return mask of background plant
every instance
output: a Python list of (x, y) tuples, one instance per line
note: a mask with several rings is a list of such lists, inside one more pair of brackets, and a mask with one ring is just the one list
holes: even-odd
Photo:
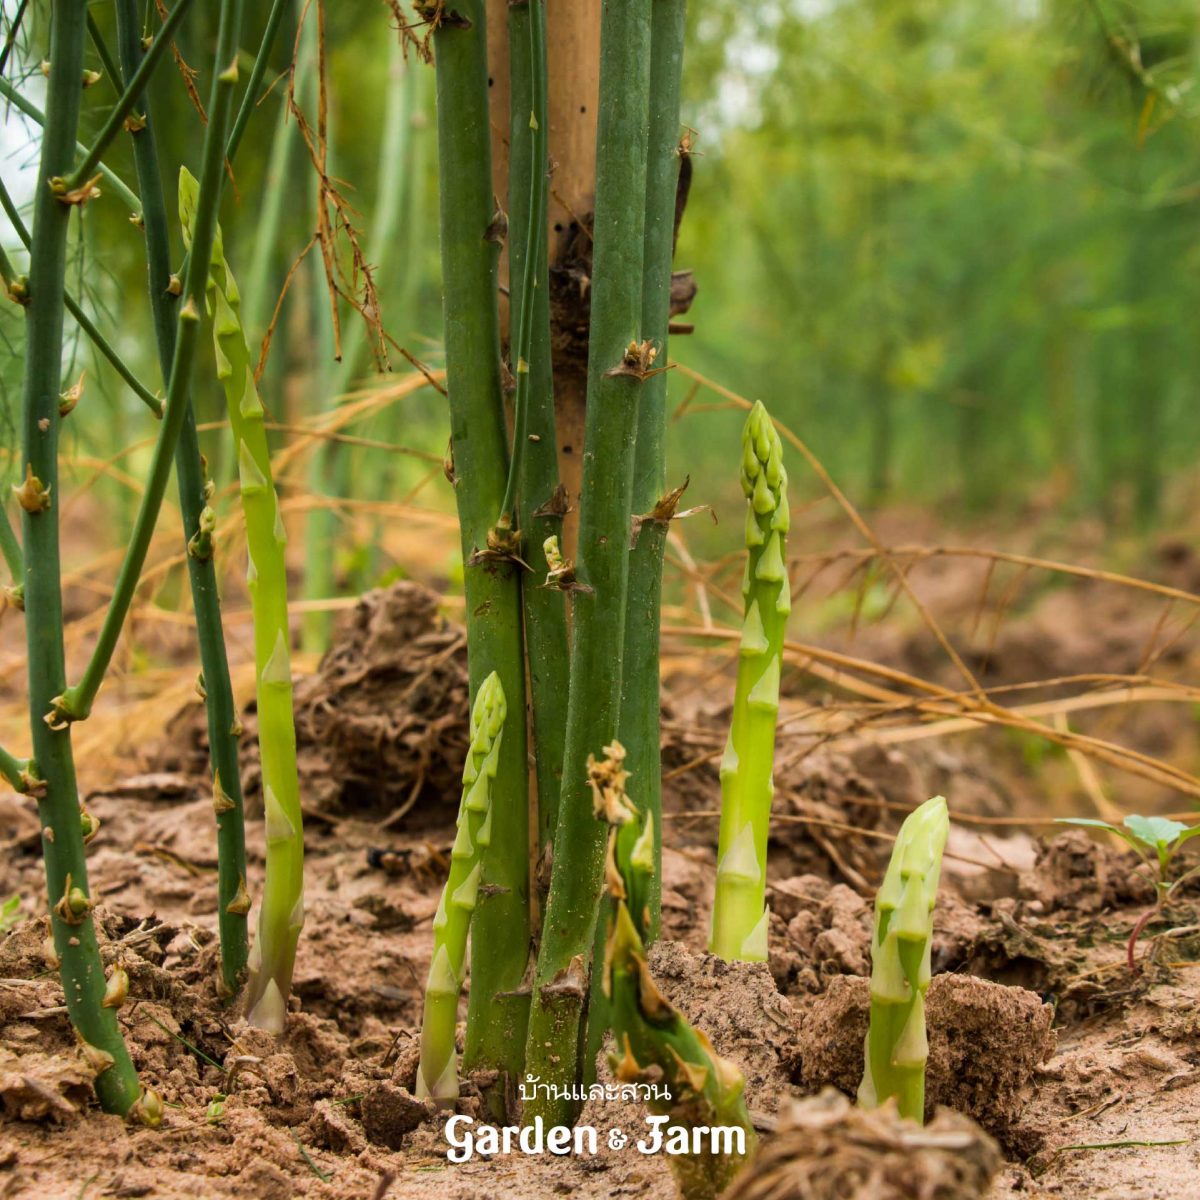
[(1120, 826), (1103, 820), (1086, 818), (1062, 818), (1059, 823), (1102, 829), (1117, 836), (1135, 851), (1145, 867), (1155, 890), (1155, 904), (1133, 925), (1126, 946), (1128, 968), (1135, 973), (1138, 969), (1135, 957), (1137, 943), (1149, 922), (1157, 918), (1180, 885), (1200, 873), (1200, 865), (1192, 867), (1171, 879), (1172, 870), (1177, 854), (1188, 841), (1200, 834), (1200, 826), (1190, 827), (1173, 819), (1130, 814)]

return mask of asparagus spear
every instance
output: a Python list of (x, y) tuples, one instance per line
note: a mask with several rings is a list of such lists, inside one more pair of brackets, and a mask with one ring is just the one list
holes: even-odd
[(941, 796), (928, 800), (909, 815), (901, 827), (883, 883), (876, 896), (876, 923), (872, 946), (870, 1023), (865, 1045), (865, 1073), (858, 1092), (858, 1103), (865, 1108), (877, 1107), (890, 1097), (897, 1097), (900, 1114), (921, 1124), (924, 1118), (925, 1067), (928, 1053), (924, 1001), (930, 978), (932, 912), (935, 905), (942, 855), (949, 831), (947, 803)]
[(741, 483), (747, 500), (746, 533), (748, 556), (743, 585), (745, 613), (731, 727), (720, 771), (722, 798), (716, 888), (710, 944), (710, 951), (728, 960), (766, 961), (768, 916), (765, 906), (766, 858), (770, 809), (774, 791), (772, 774), (783, 642), (790, 601), (785, 549), (790, 520), (781, 442), (765, 407), (757, 401), (744, 426)]
[[(275, 1033), (283, 1032), (297, 944), (304, 920), (302, 825), (293, 712), (285, 554), (286, 536), (274, 487), (262, 405), (252, 372), (250, 355), (240, 317), (240, 294), (223, 252), (219, 227), (212, 249), (208, 279), (218, 377), (222, 383), (235, 442), (248, 549), (248, 583), (253, 614), (259, 731), (266, 827), (266, 876), (256, 938), (249, 955), (246, 1009), (250, 1023)], [(183, 168), (180, 178), (180, 212), (186, 245), (190, 243), (190, 232), (197, 193), (196, 180)]]
[(464, 769), (462, 794), (449, 875), (434, 920), (434, 949), (426, 990), (416, 1095), (450, 1104), (459, 1096), (455, 1035), (458, 1001), (463, 981), (468, 934), (477, 900), (484, 854), (491, 841), (493, 788), (499, 766), (506, 702), (499, 675), (493, 671), (479, 687), (471, 715), (471, 741)]
[(655, 817), (631, 803), (625, 792), (624, 748), (616, 742), (605, 748), (605, 760), (588, 764), (596, 815), (610, 823), (606, 881), (613, 907), (609, 922), (602, 981), (619, 1055), (614, 1058), (614, 1071), (620, 1082), (664, 1081), (669, 1097), (647, 1100), (651, 1111), (671, 1117), (671, 1123), (691, 1127), (742, 1129), (744, 1141), (739, 1152), (716, 1153), (704, 1138), (688, 1140), (699, 1150), (669, 1158), (682, 1194), (690, 1200), (718, 1197), (754, 1151), (755, 1135), (743, 1097), (745, 1079), (736, 1066), (717, 1055), (704, 1033), (693, 1027), (659, 990), (648, 967), (646, 942), (652, 928), (656, 854)]

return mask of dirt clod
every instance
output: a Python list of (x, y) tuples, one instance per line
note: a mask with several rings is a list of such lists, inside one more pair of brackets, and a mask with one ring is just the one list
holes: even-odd
[(900, 1119), (892, 1107), (869, 1112), (857, 1108), (831, 1088), (817, 1096), (788, 1106), (773, 1137), (765, 1141), (758, 1157), (729, 1190), (726, 1200), (979, 1200), (1002, 1162), (997, 1145), (973, 1121), (957, 1113), (940, 1110), (926, 1128)]
[[(941, 1104), (969, 1114), (991, 1132), (1003, 1138), (1031, 1096), (1035, 1069), (1053, 1055), (1056, 1035), (1051, 1031), (1052, 1009), (1031, 992), (967, 976), (943, 974), (933, 977), (926, 1000), (930, 1050), (927, 1072), (927, 1112)], [(823, 996), (812, 1001), (803, 1021), (800, 1038), (800, 1079), (810, 1088), (831, 1084), (848, 1094), (854, 1094), (862, 1078), (864, 1041), (869, 1019), (869, 979), (838, 976)]]
[(430, 1117), (430, 1110), (405, 1089), (387, 1082), (380, 1082), (373, 1085), (363, 1096), (360, 1103), (363, 1125), (369, 1139), (394, 1150), (400, 1149), (405, 1135), (411, 1132)]

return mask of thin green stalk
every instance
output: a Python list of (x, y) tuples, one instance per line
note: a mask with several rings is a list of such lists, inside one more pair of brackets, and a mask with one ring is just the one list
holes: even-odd
[(100, 28), (93, 15), (89, 9), (87, 20), (89, 38), (100, 59), (111, 85), (120, 96), (122, 85), (122, 73), (114, 60)]
[(482, 870), (492, 838), (494, 797), (506, 715), (506, 703), (499, 677), (493, 672), (479, 687), (470, 718), (471, 739), (465, 763), (456, 838), (452, 848), (450, 870), (433, 923), (434, 943), (426, 989), (422, 1025), (421, 1052), (416, 1081), (417, 1098), (431, 1098), (440, 1104), (452, 1104), (459, 1094), (455, 1040), (458, 1002), (465, 974), (467, 938), (480, 891)]
[(946, 800), (939, 796), (927, 801), (908, 815), (899, 831), (887, 872), (876, 896), (872, 959), (870, 1021), (864, 1049), (865, 1073), (857, 1095), (860, 1106), (873, 1109), (893, 1097), (897, 1099), (900, 1115), (922, 1124), (924, 1120), (925, 1069), (928, 1053), (924, 1000), (930, 981), (932, 932), (932, 913), (935, 906), (942, 856), (950, 828)]
[(746, 521), (747, 563), (743, 581), (745, 612), (730, 732), (720, 771), (722, 795), (715, 897), (709, 950), (729, 961), (766, 961), (769, 914), (765, 906), (767, 851), (783, 641), (791, 602), (786, 566), (786, 539), (790, 517), (781, 441), (762, 402), (753, 407), (744, 427), (741, 482), (747, 501)]
[[(98, 329), (69, 293), (64, 292), (64, 305), (97, 349), (156, 417), (161, 419), (164, 410), (162, 400), (151, 392), (133, 373), (108, 340)], [(6, 187), (0, 180), (0, 205), (26, 249), (31, 245), (29, 233)], [(27, 287), (4, 252), (0, 249), (0, 274), (9, 292), (10, 297), (14, 297), (14, 288), (18, 291), (18, 301), (23, 302), (22, 294)]]
[[(525, 712), (525, 676), (518, 567), (509, 557), (492, 555), (493, 524), (504, 500), (508, 453), (501, 387), (497, 276), (499, 241), (491, 178), (485, 0), (463, 0), (455, 6), (462, 21), (438, 23), (435, 34), (444, 328), (456, 502), (459, 516), (468, 621), (468, 658), (472, 695), (493, 671), (499, 676), (510, 711)], [(517, 1081), (523, 1072), (529, 993), (525, 979), (530, 950), (528, 854), (528, 771), (524, 722), (514, 722), (504, 740), (496, 786), (492, 848), (483, 871), (484, 888), (475, 917), (465, 1058), (466, 1069), (495, 1069), (501, 1076), (491, 1095), (493, 1110), (502, 1107), (506, 1080)]]
[(231, 163), (236, 155), (249, 120), (260, 101), (259, 92), (280, 25), (291, 0), (274, 0), (265, 25), (263, 35), (251, 69), (242, 101), (230, 131), (226, 145), (226, 157)]
[[(657, 829), (661, 829), (660, 676), (660, 622), (662, 571), (666, 543), (679, 492), (666, 493), (665, 443), (667, 374), (661, 369), (646, 380), (638, 412), (632, 505), (635, 518), (630, 556), (619, 733), (640, 804)], [(650, 114), (647, 169), (641, 335), (655, 347), (658, 366), (666, 368), (677, 183), (680, 163), (679, 115), (686, 0), (654, 0), (651, 23)], [(585, 1072), (592, 1070), (608, 1026), (607, 1001), (597, 973), (593, 975), (589, 1008), (589, 1040)], [(661, 916), (661, 837), (653, 839), (655, 866), (649, 896), (648, 943), (657, 939)], [(594, 955), (603, 954), (606, 920), (598, 921)], [(607, 919), (610, 907), (606, 896), (603, 911)]]
[(285, 103), (281, 110), (273, 136), (260, 198), (257, 229), (244, 296), (243, 310), (246, 324), (253, 336), (258, 337), (264, 333), (269, 320), (273, 266), (279, 243), (278, 236), (285, 204), (293, 193), (289, 182), (289, 158), (297, 136), (295, 126)]
[[(603, 7), (593, 271), (584, 457), (574, 618), (562, 792), (553, 851), (553, 867), (535, 979), (527, 1046), (527, 1071), (569, 1095), (579, 1076), (582, 1027), (592, 946), (602, 888), (604, 830), (593, 818), (586, 771), (589, 757), (616, 737), (621, 689), (637, 411), (652, 362), (651, 347), (641, 340), (650, 60), (650, 5), (641, 0), (611, 0)], [(540, 1115), (549, 1125), (570, 1123), (578, 1105), (546, 1094), (539, 1088), (538, 1098), (525, 1104), (526, 1121)]]
[[(69, 721), (86, 719), (109, 666), (140, 577), (169, 478), (184, 419), (191, 410), (189, 396), (205, 288), (205, 253), (199, 264), (190, 256), (183, 291), (184, 301), (178, 312), (178, 330), (167, 390), (165, 413), (153, 452), (150, 469), (131, 536), (93, 653), (79, 682), (56, 697), (55, 710), (58, 719)], [(213, 245), (217, 234), (216, 221), (224, 175), (224, 144), (237, 77), (237, 48), (243, 0), (222, 0), (221, 19), (202, 160), (202, 171), (192, 244), (204, 251)]]
[[(208, 503), (207, 487), (190, 389), (174, 457), (204, 686), (218, 845), (218, 917), (221, 957), (220, 990), (231, 997), (238, 990), (246, 965), (248, 947), (246, 878), (243, 802), (238, 763), (238, 723), (227, 661), (213, 551), (214, 513)], [(144, 126), (133, 133), (134, 160), (143, 201), (150, 302), (161, 370), (168, 379), (176, 342), (177, 304), (169, 289), (171, 271), (169, 229), (155, 141), (152, 105), (147, 95)], [(143, 53), (139, 32), (137, 0), (116, 0), (118, 48), (126, 74), (132, 74)]]
[(26, 481), (17, 494), (23, 508), (28, 686), (33, 754), (42, 783), (38, 802), (52, 931), (68, 1013), (76, 1031), (100, 1070), (94, 1082), (97, 1096), (105, 1110), (124, 1114), (136, 1105), (150, 1121), (162, 1110), (157, 1097), (143, 1094), (113, 1009), (102, 1005), (107, 987), (91, 912), (83, 829), (69, 728), (53, 719), (55, 699), (65, 682), (58, 511), (59, 505), (58, 451), (66, 247), (70, 210), (51, 185), (70, 168), (79, 112), (86, 19), (85, 0), (59, 0), (50, 11), (50, 41), (53, 48), (47, 92), (47, 111), (35, 192), (22, 406), (23, 455)]
[(512, 288), (510, 341), (517, 387), (516, 408), (523, 413), (522, 432), (515, 433), (509, 488), (515, 483), (519, 499), (523, 557), (532, 569), (521, 577), (535, 753), (540, 855), (553, 843), (561, 791), (569, 659), (565, 595), (548, 585), (547, 538), (560, 539), (568, 499), (558, 486), (548, 284), (547, 154), (546, 47), (543, 0), (531, 0), (508, 8), (511, 84), (509, 188), (509, 272)]
[(174, 33), (191, 7), (192, 0), (176, 0), (175, 5), (159, 29), (136, 70), (130, 76), (119, 99), (110, 111), (91, 148), (66, 181), (68, 189), (80, 187), (91, 177), (108, 147), (124, 127), (126, 118), (130, 116), (173, 39)]
[(0, 75), (2, 75), (19, 33), (28, 6), (29, 0), (19, 0), (17, 8), (11, 19), (9, 31), (3, 47), (0, 51)]
[[(403, 46), (398, 38), (391, 43), (388, 93), (379, 147), (378, 202), (370, 232), (368, 258), (380, 279), (388, 277), (396, 249), (405, 186), (404, 165), (411, 127)], [(305, 597), (311, 600), (328, 600), (334, 593), (335, 512), (318, 506), (309, 516), (307, 539), (308, 551), (305, 575)], [(354, 483), (350, 448), (339, 442), (327, 442), (313, 455), (309, 489), (315, 494), (349, 495)], [(325, 395), (332, 400), (344, 395), (354, 383), (367, 349), (365, 321), (353, 320), (342, 337), (342, 359), (334, 371)], [(320, 654), (327, 649), (333, 614), (316, 608), (305, 614), (302, 634), (306, 649)]]
[[(99, 163), (97, 169), (107, 181), (113, 192), (131, 212), (131, 221), (137, 225), (141, 221), (141, 202), (124, 181), (113, 170), (103, 163)], [(14, 86), (4, 77), (0, 75), (0, 96), (41, 127), (45, 127), (46, 118), (42, 111), (34, 105)], [(81, 143), (75, 142), (74, 147), (77, 152), (86, 154), (87, 150)]]
[[(745, 1079), (738, 1067), (717, 1055), (705, 1034), (694, 1028), (658, 989), (648, 964), (652, 893), (655, 889), (655, 846), (660, 823), (626, 794), (625, 750), (616, 742), (605, 748), (605, 760), (590, 767), (591, 782), (597, 798), (596, 815), (610, 826), (606, 881), (610, 903), (602, 971), (602, 987), (618, 1052), (611, 1060), (618, 1083), (665, 1086), (667, 1096), (647, 1095), (649, 1111), (671, 1118), (670, 1124), (691, 1130), (690, 1152), (667, 1157), (685, 1200), (716, 1200), (754, 1152), (756, 1137), (744, 1099)], [(728, 1143), (717, 1147), (712, 1137), (715, 1127), (727, 1131)]]
[[(515, 389), (513, 447), (499, 521), (515, 528), (518, 487), (528, 443), (528, 426), (532, 348), (534, 337), (534, 312), (538, 291), (548, 292), (548, 283), (541, 283), (541, 246), (546, 239), (547, 183), (547, 74), (544, 0), (525, 0), (520, 18), (510, 22), (515, 58), (512, 70), (522, 94), (512, 96), (511, 115), (512, 151), (518, 155), (519, 174), (510, 170), (510, 190), (527, 191), (529, 200), (521, 206), (524, 226), (524, 240), (519, 268), (513, 263), (509, 274), (517, 284), (513, 332)], [(548, 329), (545, 350), (548, 355)]]
[[(209, 289), (218, 377), (224, 390), (239, 466), (239, 483), (246, 528), (248, 562), (247, 573), (254, 627), (257, 702), (265, 816), (266, 874), (257, 933), (250, 955), (245, 1007), (249, 1023), (277, 1034), (284, 1030), (297, 945), (304, 921), (303, 865), (304, 849), (294, 721), (285, 547), (287, 539), (273, 479), (263, 406), (255, 384), (250, 353), (240, 316), (240, 294), (226, 260), (219, 228), (210, 254)], [(196, 182), (184, 171), (180, 181), (180, 214), (186, 242), (196, 254), (192, 235), (196, 198)]]
[(11, 575), (14, 588), (19, 587), (24, 574), (24, 564), (22, 551), (6, 509), (0, 509), (0, 550)]
[(18, 759), (0, 746), (0, 774), (16, 792), (23, 794), (30, 792), (31, 785), (32, 761), (27, 759)]

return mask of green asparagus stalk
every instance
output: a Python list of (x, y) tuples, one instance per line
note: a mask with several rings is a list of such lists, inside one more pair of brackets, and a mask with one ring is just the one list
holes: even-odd
[[(304, 918), (302, 825), (293, 710), (285, 553), (286, 535), (273, 482), (263, 406), (258, 394), (240, 314), (240, 294), (225, 258), (219, 228), (210, 259), (208, 298), (212, 313), (217, 372), (225, 393), (236, 452), (248, 550), (247, 578), (253, 614), (259, 731), (266, 830), (266, 876), (256, 938), (249, 956), (246, 1009), (250, 1023), (279, 1034), (284, 1028), (296, 949)], [(180, 218), (188, 245), (197, 193), (195, 180), (183, 169), (180, 178)]]
[(559, 487), (550, 334), (547, 204), (549, 162), (547, 152), (546, 41), (544, 0), (528, 0), (508, 6), (511, 93), (509, 211), (510, 345), (524, 438), (515, 438), (510, 477), (519, 498), (522, 556), (531, 568), (520, 580), (525, 623), (535, 753), (539, 844), (543, 857), (553, 841), (561, 792), (569, 658), (564, 592), (546, 585), (550, 568), (544, 547), (549, 537), (561, 538), (568, 497)]
[(670, 1164), (686, 1200), (716, 1200), (754, 1151), (756, 1137), (743, 1097), (745, 1079), (736, 1066), (717, 1055), (703, 1031), (694, 1028), (658, 989), (648, 965), (646, 944), (651, 928), (658, 823), (642, 806), (633, 804), (626, 793), (625, 751), (617, 742), (605, 748), (605, 760), (588, 764), (596, 815), (610, 825), (606, 880), (613, 908), (609, 919), (602, 980), (618, 1052), (612, 1063), (618, 1080), (624, 1083), (665, 1082), (669, 1097), (647, 1099), (650, 1111), (671, 1117), (671, 1123), (694, 1129), (720, 1127), (732, 1131), (726, 1152), (717, 1152), (710, 1139), (690, 1140), (692, 1153), (670, 1156)]
[[(220, 992), (231, 997), (239, 989), (246, 965), (248, 896), (246, 882), (243, 803), (238, 762), (238, 722), (228, 667), (213, 552), (213, 511), (209, 503), (192, 399), (189, 393), (175, 452), (175, 464), (204, 686), (218, 845), (218, 918), (221, 957)], [(151, 94), (145, 95), (141, 125), (132, 131), (135, 167), (143, 203), (150, 303), (163, 379), (168, 378), (175, 347), (177, 301), (170, 289), (171, 269), (169, 231), (155, 139)], [(126, 77), (133, 74), (143, 54), (137, 0), (116, 0), (116, 20), (119, 54)]]
[(599, 903), (603, 892), (604, 830), (592, 819), (585, 771), (589, 754), (616, 738), (621, 693), (637, 411), (657, 350), (641, 338), (650, 60), (650, 5), (644, 0), (608, 0), (602, 9), (600, 101), (597, 141), (597, 178), (586, 420), (578, 556), (562, 790), (553, 850), (553, 865), (535, 977), (526, 1054), (526, 1070), (551, 1085), (524, 1106), (526, 1121), (540, 1115), (547, 1124), (569, 1124), (577, 1108), (570, 1098), (587, 1038), (581, 1037)]
[(743, 431), (742, 488), (747, 500), (746, 533), (748, 556), (743, 585), (745, 612), (730, 733), (720, 770), (722, 797), (715, 899), (709, 950), (730, 961), (766, 961), (768, 916), (765, 906), (767, 842), (773, 790), (773, 767), (783, 643), (790, 602), (785, 553), (789, 519), (786, 473), (781, 442), (764, 405), (755, 403)]
[(434, 939), (433, 954), (426, 989), (416, 1095), (443, 1103), (453, 1103), (459, 1093), (455, 1039), (458, 1003), (464, 976), (468, 935), (479, 893), (483, 864), (493, 834), (493, 796), (498, 772), (507, 705), (499, 677), (494, 671), (480, 684), (471, 713), (471, 739), (463, 774), (463, 787), (449, 874), (433, 921)]
[(59, 525), (58, 453), (66, 248), (70, 209), (55, 188), (71, 167), (78, 116), (86, 20), (85, 0), (61, 0), (49, 10), (51, 47), (44, 134), (35, 188), (29, 302), (25, 305), (26, 343), (22, 397), (22, 451), (24, 482), (14, 491), (22, 510), (29, 704), (33, 754), (40, 783), (38, 801), (53, 939), (70, 1020), (99, 1070), (95, 1082), (96, 1095), (106, 1110), (123, 1114), (138, 1104), (151, 1119), (157, 1104), (146, 1103), (113, 1009), (102, 1006), (106, 985), (91, 910), (81, 817), (69, 726), (54, 719), (55, 702), (65, 685)]
[(11, 577), (11, 585), (4, 590), (5, 597), (17, 608), (23, 607), (23, 595), (22, 580), (24, 573), (24, 562), (21, 548), (6, 510), (0, 507), (0, 550)]
[[(464, 563), (469, 671), (473, 696), (493, 670), (498, 676), (512, 712), (525, 713), (525, 670), (518, 565), (503, 548), (494, 550), (494, 533), (506, 486), (508, 453), (501, 387), (497, 273), (501, 229), (491, 182), (485, 0), (457, 0), (453, 22), (432, 4), (421, 10), (434, 21), (444, 329), (454, 485)], [(525, 1036), (530, 1002), (526, 971), (530, 957), (528, 768), (524, 721), (517, 721), (503, 740), (495, 792), (492, 849), (485, 863), (472, 943), (471, 984), (464, 1062), (468, 1070), (496, 1070), (498, 1083), (488, 1097), (494, 1114), (504, 1106), (505, 1080), (516, 1081), (525, 1069)]]
[[(646, 380), (639, 408), (634, 473), (633, 511), (639, 515), (631, 555), (620, 727), (639, 797), (657, 823), (661, 813), (659, 634), (663, 554), (678, 493), (667, 493), (664, 449), (668, 374), (663, 369)], [(677, 182), (679, 173), (679, 111), (686, 0), (653, 0), (649, 143), (646, 195), (645, 256), (642, 301), (642, 335), (658, 349), (657, 362), (666, 367)], [(655, 881), (651, 891), (650, 940), (657, 938), (661, 899), (661, 841), (656, 843)]]
[[(667, 492), (664, 448), (668, 375), (661, 369), (646, 379), (638, 412), (632, 505), (635, 518), (630, 556), (619, 738), (627, 748), (629, 769), (646, 812), (661, 826), (660, 681), (660, 614), (663, 559), (670, 525), (682, 489)], [(642, 335), (658, 349), (658, 362), (666, 365), (677, 185), (680, 163), (678, 133), (686, 0), (654, 0), (651, 21), (650, 115), (646, 194), (645, 254), (642, 301)], [(584, 1074), (591, 1073), (608, 1022), (604, 1013), (606, 1001), (597, 973), (593, 976), (589, 1006), (589, 1042)], [(648, 941), (657, 939), (661, 913), (661, 841), (655, 840), (656, 863), (650, 897), (651, 920)], [(603, 955), (606, 919), (597, 924), (595, 956)]]
[(930, 980), (932, 922), (943, 852), (950, 828), (946, 801), (940, 796), (928, 800), (909, 815), (901, 826), (883, 883), (876, 896), (871, 979), (870, 1023), (864, 1049), (865, 1071), (857, 1096), (860, 1106), (872, 1108), (895, 1096), (901, 1115), (922, 1124), (924, 1117), (925, 1070), (928, 1051), (924, 999)]

